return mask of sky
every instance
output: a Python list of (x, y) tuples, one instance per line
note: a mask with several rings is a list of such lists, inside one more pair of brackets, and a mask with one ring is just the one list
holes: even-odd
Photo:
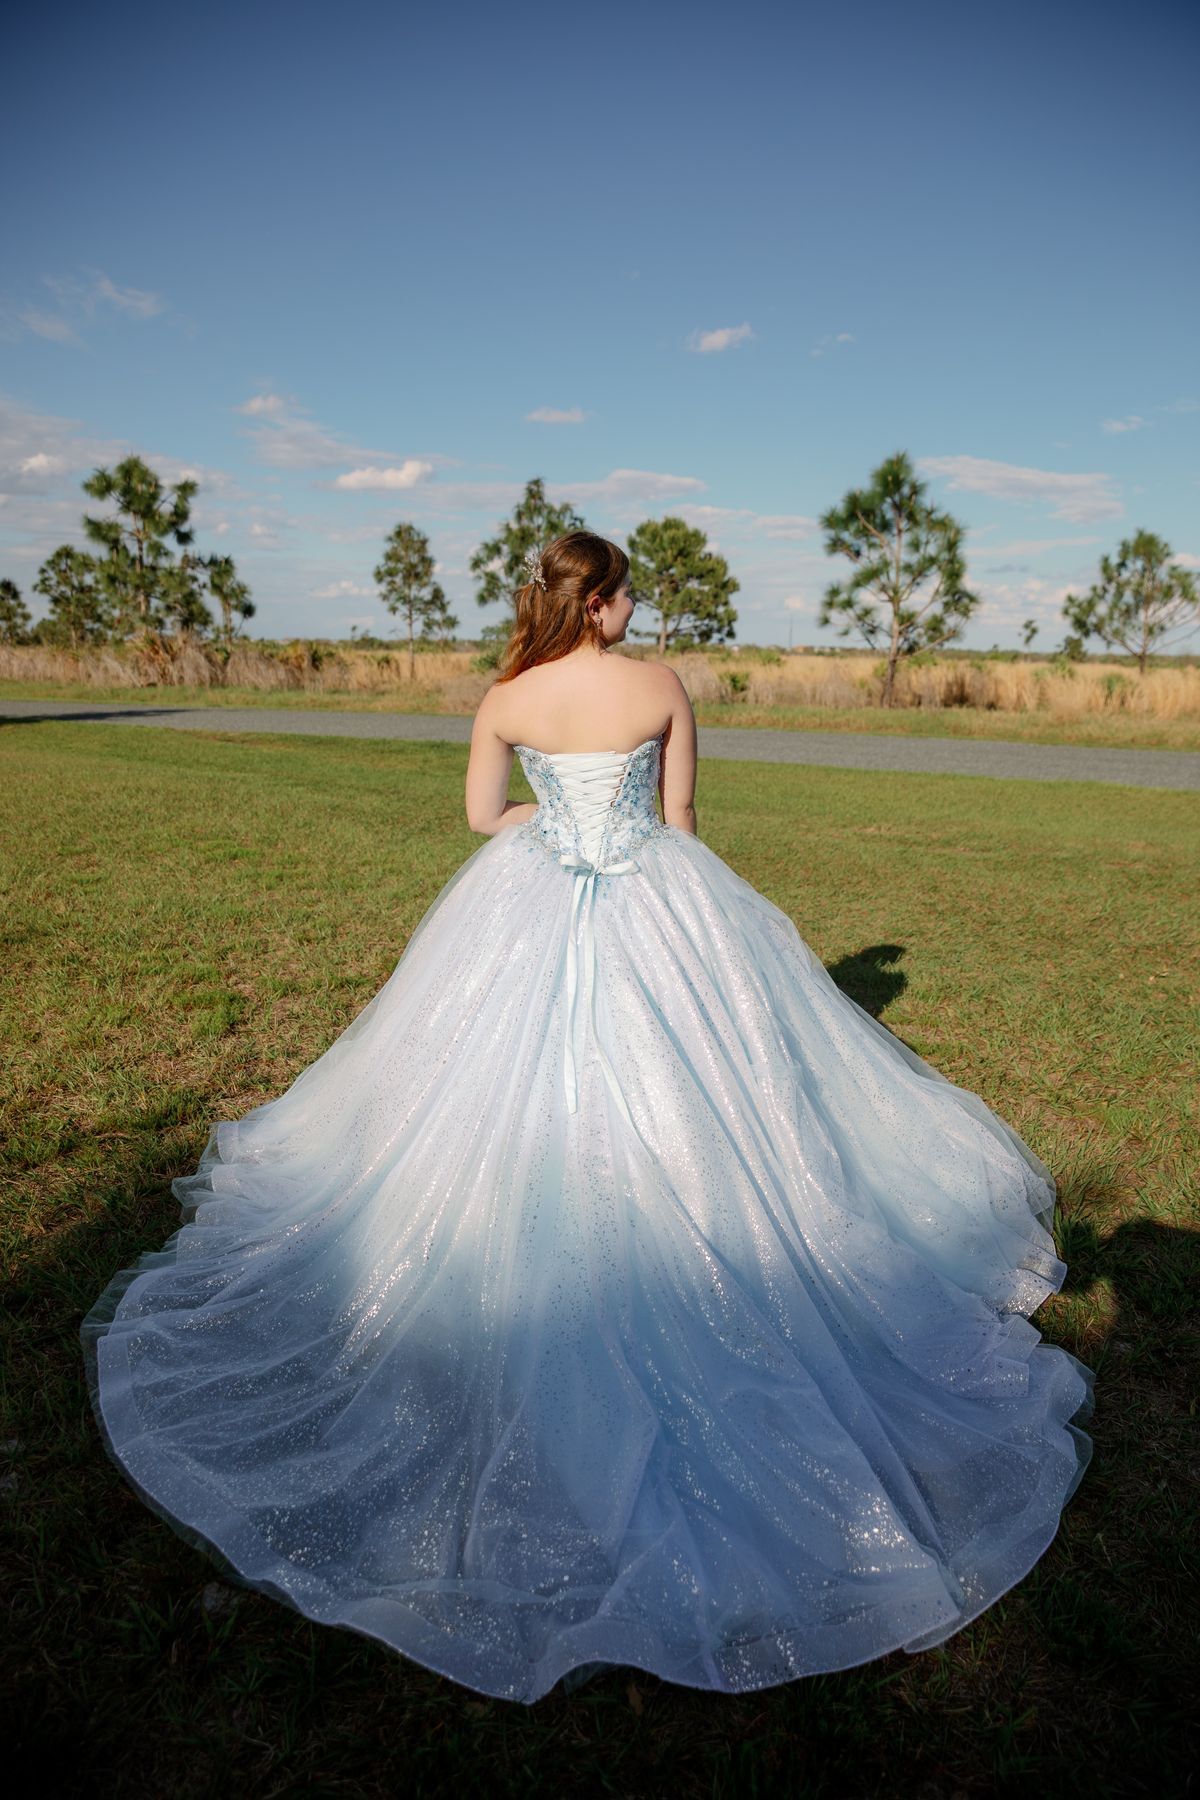
[(745, 643), (857, 645), (816, 624), (822, 594), (850, 565), (826, 554), (819, 516), (899, 449), (965, 533), (969, 587), (983, 598), (962, 642), (1015, 648), (1023, 620), (1037, 621), (1039, 650), (1063, 641), (1062, 599), (1097, 580), (1100, 557), (1140, 528), (1158, 532), (1184, 567), (1200, 569), (1200, 108), (1200, 6), (1179, 3), (821, 4), (525, 6), (270, 3), (166, 8), (26, 8), (6, 26), (5, 177), (0, 215), (0, 570), (16, 582), (36, 619), (46, 605), (31, 589), (40, 563), (62, 542), (85, 546), (83, 479), (137, 453), (167, 482), (195, 478), (195, 549), (231, 554), (256, 603), (254, 636), (395, 632), (371, 577), (389, 531), (406, 520), (425, 533), (462, 636), (501, 616), (478, 604), (469, 558), (508, 516), (532, 477), (619, 544), (643, 519), (677, 515), (703, 530), (738, 582), (736, 639)]

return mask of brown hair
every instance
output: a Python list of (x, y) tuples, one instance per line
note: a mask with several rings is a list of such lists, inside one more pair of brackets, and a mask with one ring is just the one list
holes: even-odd
[(532, 578), (516, 591), (514, 624), (500, 661), (496, 682), (509, 681), (529, 667), (564, 656), (585, 641), (603, 649), (604, 637), (587, 610), (586, 601), (595, 592), (605, 601), (614, 596), (629, 578), (630, 560), (619, 546), (590, 531), (578, 530), (556, 537), (539, 552), (545, 590)]

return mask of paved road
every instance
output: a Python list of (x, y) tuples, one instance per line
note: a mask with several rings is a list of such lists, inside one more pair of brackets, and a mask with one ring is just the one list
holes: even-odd
[[(859, 733), (699, 727), (700, 756), (779, 763), (1044, 780), (1094, 781), (1180, 790), (1200, 790), (1200, 753), (1029, 744), (1014, 742)], [(463, 743), (470, 739), (470, 718), (398, 713), (254, 708), (174, 707), (162, 704), (131, 704), (0, 700), (0, 722), (69, 719), (185, 729), (308, 734)]]

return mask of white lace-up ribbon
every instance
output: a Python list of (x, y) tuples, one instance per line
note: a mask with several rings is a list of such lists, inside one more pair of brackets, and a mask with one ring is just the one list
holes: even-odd
[(639, 868), (635, 858), (599, 865), (570, 851), (559, 856), (560, 865), (573, 872), (574, 882), (569, 919), (566, 970), (566, 1016), (564, 1058), (564, 1081), (568, 1111), (577, 1110), (578, 1086), (576, 1049), (580, 951), (577, 936), (582, 936), (582, 985), (584, 1018), (590, 1023), (595, 1054), (624, 1119), (636, 1130), (618, 1080), (598, 1037), (596, 1013), (596, 952), (593, 913), (597, 876), (626, 874)]

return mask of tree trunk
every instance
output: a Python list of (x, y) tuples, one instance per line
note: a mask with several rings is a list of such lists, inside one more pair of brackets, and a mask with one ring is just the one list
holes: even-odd
[(894, 703), (895, 673), (899, 655), (899, 634), (898, 611), (900, 605), (901, 581), (901, 569), (904, 533), (903, 520), (897, 522), (894, 564), (894, 586), (892, 595), (893, 615), (888, 662), (882, 703), (890, 709)]
[(881, 704), (890, 708), (894, 703), (894, 694), (895, 674), (899, 656), (898, 640), (893, 634), (893, 640), (889, 648), (887, 664), (883, 688), (881, 695)]

